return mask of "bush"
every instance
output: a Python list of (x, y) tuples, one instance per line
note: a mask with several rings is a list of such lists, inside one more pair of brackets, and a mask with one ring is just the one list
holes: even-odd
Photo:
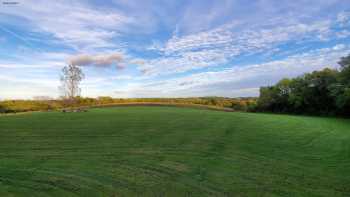
[(6, 111), (6, 109), (2, 106), (0, 104), (0, 113), (5, 113)]

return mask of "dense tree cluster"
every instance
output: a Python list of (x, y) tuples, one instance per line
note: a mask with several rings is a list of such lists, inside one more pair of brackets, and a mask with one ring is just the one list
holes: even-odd
[(331, 69), (327, 68), (323, 70), (310, 73), (291, 79), (281, 79), (276, 85), (267, 87), (260, 87), (260, 95), (258, 102), (257, 110), (262, 111), (289, 113), (306, 114), (329, 115), (350, 115), (350, 55), (339, 60), (340, 69)]

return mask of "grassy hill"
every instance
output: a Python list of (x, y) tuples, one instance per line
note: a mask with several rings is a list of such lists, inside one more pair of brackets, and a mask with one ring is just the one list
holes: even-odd
[(350, 196), (350, 120), (343, 119), (247, 113), (233, 113), (195, 109), (167, 107), (113, 107), (115, 108), (92, 109), (84, 113), (41, 112), (7, 116), (0, 116), (0, 196), (176, 196), (340, 196)]

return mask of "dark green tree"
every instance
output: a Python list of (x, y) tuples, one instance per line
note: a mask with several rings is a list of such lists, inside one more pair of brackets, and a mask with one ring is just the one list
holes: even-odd
[(268, 87), (262, 87), (260, 90), (257, 109), (263, 111), (297, 113), (301, 114), (305, 113), (312, 114), (335, 114), (341, 111), (343, 107), (347, 106), (349, 93), (347, 88), (344, 88), (344, 84), (340, 83), (339, 80), (340, 72), (343, 72), (344, 69), (339, 72), (338, 70), (326, 68), (326, 69), (319, 71), (315, 71), (293, 79), (281, 79), (276, 85)]
[(341, 66), (340, 71), (339, 77), (339, 82), (332, 87), (332, 93), (333, 95), (336, 99), (336, 105), (341, 114), (350, 115), (350, 55), (349, 55), (345, 57), (342, 57), (340, 61), (337, 63)]

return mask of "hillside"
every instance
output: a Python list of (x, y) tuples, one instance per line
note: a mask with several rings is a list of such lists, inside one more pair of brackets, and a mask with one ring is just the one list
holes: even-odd
[(37, 196), (169, 196), (224, 196), (347, 196), (350, 192), (350, 121), (345, 119), (245, 113), (230, 113), (200, 109), (194, 109), (167, 107), (116, 107), (110, 108), (92, 109), (84, 113), (39, 112), (0, 117), (0, 196), (27, 196), (31, 194)]

